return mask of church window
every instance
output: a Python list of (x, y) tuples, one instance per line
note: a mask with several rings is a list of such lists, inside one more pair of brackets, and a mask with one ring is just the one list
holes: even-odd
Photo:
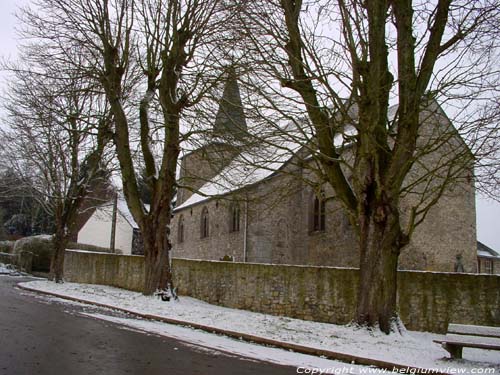
[(230, 217), (230, 232), (238, 232), (240, 229), (240, 209), (238, 204), (237, 203), (233, 203), (230, 207), (230, 213), (229, 211)]
[(325, 203), (323, 191), (319, 194), (314, 194), (312, 203), (310, 221), (310, 228), (311, 232), (321, 231), (325, 231)]
[(209, 213), (207, 207), (204, 207), (202, 211), (201, 218), (201, 223), (200, 230), (201, 238), (205, 238), (209, 237)]
[(184, 220), (182, 214), (179, 218), (178, 227), (178, 243), (180, 243), (184, 242)]

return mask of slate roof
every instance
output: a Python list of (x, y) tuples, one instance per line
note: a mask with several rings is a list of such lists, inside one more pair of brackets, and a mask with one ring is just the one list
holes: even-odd
[(500, 258), (500, 254), (486, 245), (479, 241), (477, 241), (477, 250), (478, 256), (483, 257), (496, 258)]

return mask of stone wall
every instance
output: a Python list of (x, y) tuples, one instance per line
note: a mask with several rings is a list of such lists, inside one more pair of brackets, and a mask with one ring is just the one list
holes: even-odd
[(67, 250), (65, 254), (64, 269), (64, 276), (65, 280), (79, 283), (100, 284), (113, 286), (136, 291), (142, 291), (144, 284), (144, 258), (141, 256), (108, 254), (80, 251)]
[(210, 303), (229, 307), (292, 317), (296, 318), (342, 324), (348, 323), (353, 316), (355, 307), (358, 278), (356, 270), (335, 268), (233, 263), (232, 262), (196, 261), (175, 258), (174, 271), (176, 281), (180, 294), (187, 295), (204, 300)]
[(398, 273), (398, 297), (399, 311), (403, 321), (408, 328), (414, 330), (421, 330), (445, 333), (448, 323), (454, 323), (493, 326), (500, 326), (500, 276), (490, 275), (446, 273), (405, 271)]
[[(342, 268), (295, 266), (173, 259), (174, 279), (181, 295), (187, 295), (218, 305), (303, 319), (342, 324), (348, 323), (354, 315), (359, 272), (355, 269)], [(444, 332), (450, 322), (456, 323), (500, 326), (500, 276), (406, 271), (400, 271), (398, 278), (399, 285), (398, 294), (400, 315), (407, 328), (413, 330)], [(142, 285), (143, 257), (67, 251), (65, 263), (65, 279), (75, 282), (106, 284), (139, 291)]]
[[(348, 323), (354, 317), (358, 279), (358, 269), (231, 263), (175, 259), (174, 267), (175, 277), (180, 293), (224, 306), (303, 319), (342, 324)], [(398, 296), (400, 316), (408, 329), (422, 331), (445, 332), (449, 322), (455, 323), (500, 326), (500, 276), (409, 271), (399, 271), (398, 276)]]

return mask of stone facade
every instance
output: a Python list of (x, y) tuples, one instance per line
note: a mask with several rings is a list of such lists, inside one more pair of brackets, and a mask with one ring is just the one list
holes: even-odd
[[(325, 231), (312, 231), (310, 227), (313, 190), (297, 181), (295, 186), (288, 178), (277, 177), (261, 183), (245, 191), (248, 201), (240, 195), (230, 196), (225, 199), (212, 199), (176, 212), (173, 222), (173, 256), (194, 259), (218, 260), (228, 254), (235, 260), (260, 263), (353, 267), (359, 266), (359, 255), (353, 230), (338, 201), (332, 199), (325, 203)], [(443, 197), (430, 211), (426, 219), (416, 230), (409, 245), (403, 249), (400, 259), (400, 269), (454, 272), (456, 263), (456, 255), (461, 254), (465, 272), (476, 272), (474, 190), (459, 190), (455, 196)], [(231, 216), (230, 207), (234, 201), (240, 206), (240, 231), (231, 232), (230, 227)], [(201, 211), (205, 208), (209, 211), (209, 236), (201, 239), (200, 230)], [(179, 242), (179, 219), (184, 221), (183, 242)], [(282, 196), (272, 196), (275, 191), (287, 192)]]
[[(332, 189), (325, 183), (321, 183), (313, 170), (317, 167), (306, 146), (294, 152), (279, 170), (255, 182), (235, 186), (222, 194), (211, 194), (233, 169), (233, 164), (240, 152), (238, 144), (245, 145), (241, 141), (241, 130), (246, 128), (236, 80), (230, 80), (222, 98), (220, 110), (214, 125), (217, 142), (212, 142), (182, 157), (177, 203), (172, 224), (173, 256), (194, 259), (218, 260), (226, 256), (238, 261), (264, 263), (351, 267), (359, 267), (359, 251), (353, 229)], [(440, 107), (432, 102), (420, 115), (421, 124), (415, 163), (407, 178), (400, 204), (403, 229), (407, 226), (411, 210), (431, 205), (423, 220), (412, 234), (411, 243), (402, 250), (399, 265), (401, 269), (416, 270), (477, 272), (475, 217), (475, 193), (470, 152)], [(352, 163), (353, 145), (344, 145), (342, 155), (347, 164)], [(239, 207), (238, 230), (233, 229), (235, 204)], [(442, 182), (454, 181), (441, 191)], [(221, 141), (222, 128), (227, 134), (226, 141)], [(435, 194), (441, 194), (440, 199), (434, 202)], [(205, 188), (206, 196), (200, 193)]]
[[(350, 322), (354, 315), (357, 296), (358, 270), (349, 268), (273, 265), (266, 264), (173, 259), (174, 281), (181, 295), (187, 295), (223, 306), (328, 323), (343, 324)], [(491, 326), (500, 326), (500, 276), (408, 271), (399, 271), (398, 276), (398, 300), (400, 317), (408, 329), (445, 333), (449, 322)], [(130, 256), (85, 252), (67, 251), (65, 258), (65, 280), (73, 282), (102, 284), (140, 291), (144, 284), (144, 258), (140, 256)]]
[(204, 184), (216, 176), (218, 172), (225, 168), (237, 153), (236, 148), (226, 143), (218, 142), (213, 142), (189, 153), (181, 159), (179, 182), (181, 181), (177, 197), (177, 204), (185, 201), (197, 190)]
[[(201, 197), (199, 201), (187, 206), (182, 204), (193, 194), (185, 188), (180, 193), (172, 229), (173, 256), (194, 259), (218, 260), (227, 255), (237, 261), (280, 264), (294, 264), (324, 266), (359, 267), (359, 257), (354, 232), (333, 191), (327, 184), (323, 184), (322, 191), (324, 198), (324, 230), (315, 230), (312, 225), (315, 195), (313, 187), (315, 177), (310, 167), (293, 158), (280, 171), (252, 185), (244, 186), (218, 198)], [(472, 273), (477, 271), (475, 216), (475, 192), (471, 169), (467, 167), (457, 170), (454, 183), (447, 187), (440, 198), (427, 213), (424, 220), (413, 233), (410, 244), (404, 248), (400, 257), (399, 269), (452, 272), (457, 270)], [(456, 150), (465, 150), (464, 158), (470, 157), (460, 138), (456, 135), (443, 140), (440, 149), (422, 156), (409, 175), (407, 186), (411, 186), (401, 199), (401, 215), (406, 226), (411, 207), (426, 205), (432, 198), (433, 189), (438, 188), (443, 177), (435, 172), (448, 172), (447, 155), (455, 156)], [(424, 153), (429, 148), (425, 142), (436, 144), (436, 138), (442, 134), (450, 134), (451, 125), (444, 114), (437, 109), (437, 115), (421, 129), (426, 135), (421, 137), (420, 148)], [(192, 165), (190, 181), (203, 164), (199, 154), (191, 153), (182, 162), (186, 170)], [(230, 207), (235, 203), (240, 206), (239, 231), (231, 231), (230, 224), (232, 219)], [(208, 212), (209, 236), (201, 237), (201, 214), (203, 210)], [(443, 163), (442, 170), (430, 168)], [(205, 182), (211, 178), (205, 175), (200, 179)], [(442, 133), (435, 135), (435, 129), (439, 129)], [(196, 188), (204, 184), (198, 180)], [(434, 172), (433, 176), (427, 176), (430, 170)], [(179, 220), (184, 222), (179, 230)], [(201, 169), (206, 175), (206, 169)]]

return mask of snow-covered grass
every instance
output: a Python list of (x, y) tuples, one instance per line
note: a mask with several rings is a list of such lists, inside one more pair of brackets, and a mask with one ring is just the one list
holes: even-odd
[[(180, 301), (164, 302), (154, 297), (146, 297), (139, 293), (106, 286), (69, 283), (57, 284), (46, 281), (33, 281), (23, 284), (27, 287), (121, 308), (134, 312), (160, 316), (268, 338), (313, 347), (410, 366), (428, 368), (438, 368), (446, 372), (451, 368), (456, 369), (493, 368), (497, 374), (500, 370), (500, 352), (464, 348), (464, 360), (450, 360), (448, 353), (432, 340), (443, 336), (424, 332), (407, 331), (401, 334), (386, 335), (377, 331), (370, 331), (353, 327), (306, 321), (216, 306), (188, 297), (180, 297)], [(161, 331), (162, 323), (154, 322), (155, 332)], [(142, 323), (137, 328), (148, 330), (144, 327), (151, 323)]]

